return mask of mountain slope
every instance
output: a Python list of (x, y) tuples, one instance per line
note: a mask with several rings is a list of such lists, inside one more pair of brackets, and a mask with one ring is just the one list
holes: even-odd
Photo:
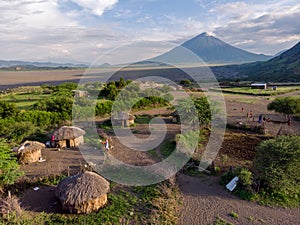
[(190, 56), (185, 49), (185, 48), (191, 51), (203, 60), (206, 64), (239, 64), (248, 62), (265, 61), (272, 57), (260, 54), (255, 54), (232, 46), (206, 33), (203, 33), (183, 43), (180, 47), (176, 47), (170, 51), (166, 53), (152, 59), (150, 60), (170, 63), (174, 62), (179, 63), (179, 62), (186, 63), (192, 63), (197, 62), (196, 57)]
[(248, 76), (248, 79), (260, 81), (269, 81), (286, 82), (284, 81), (293, 82), (300, 82), (300, 42), (299, 42), (290, 49), (266, 62), (261, 62), (241, 65), (239, 70), (240, 74)]

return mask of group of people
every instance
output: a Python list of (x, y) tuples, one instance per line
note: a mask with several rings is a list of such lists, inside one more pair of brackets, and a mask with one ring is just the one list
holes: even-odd
[[(262, 114), (260, 114), (258, 118), (258, 123), (262, 124), (260, 123), (265, 124), (267, 122), (271, 122), (271, 121), (270, 117), (267, 117)], [(247, 120), (252, 119), (253, 123), (255, 120), (255, 119), (252, 111), (248, 111), (250, 112), (247, 112), (246, 116)], [(287, 123), (289, 127), (291, 124), (291, 120), (289, 117), (288, 120), (285, 122), (282, 123)], [(243, 107), (242, 110), (243, 113), (245, 111)]]
[[(263, 114), (260, 114), (258, 118), (258, 123), (270, 122), (270, 118), (268, 117), (267, 119), (265, 115), (264, 117)], [(253, 114), (253, 111), (249, 111), (248, 113), (247, 111), (246, 118), (249, 119), (247, 120), (252, 119), (254, 123), (255, 119), (255, 118)], [(242, 112), (244, 112), (244, 108), (242, 108)]]

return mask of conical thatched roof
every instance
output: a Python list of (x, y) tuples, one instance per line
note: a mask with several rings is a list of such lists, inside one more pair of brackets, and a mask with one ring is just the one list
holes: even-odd
[(21, 146), (17, 149), (17, 153), (24, 153), (31, 152), (37, 150), (41, 150), (42, 148), (46, 148), (45, 144), (39, 142), (33, 141), (25, 141), (24, 143), (20, 145)]
[(66, 178), (61, 181), (57, 187), (56, 193), (62, 203), (71, 206), (76, 206), (84, 204), (92, 200), (100, 197), (107, 194), (109, 190), (109, 182), (99, 175), (93, 172), (86, 171), (82, 174), (77, 175)]
[(71, 126), (64, 126), (59, 129), (59, 130), (55, 132), (55, 140), (69, 140), (77, 138), (81, 136), (85, 135), (85, 131), (77, 127)]

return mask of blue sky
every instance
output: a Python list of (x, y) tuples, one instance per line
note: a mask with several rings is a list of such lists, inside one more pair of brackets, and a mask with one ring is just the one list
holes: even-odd
[[(124, 44), (140, 41), (170, 42), (179, 44), (188, 39), (203, 32), (208, 32), (221, 39), (237, 47), (257, 53), (274, 54), (281, 50), (290, 48), (300, 40), (300, 5), (297, 0), (276, 1), (272, 0), (259, 1), (255, 0), (242, 1), (208, 0), (20, 0), (1, 0), (0, 5), (0, 45), (1, 49), (0, 59), (13, 60), (26, 60), (64, 62), (82, 62), (89, 63), (104, 53)], [(141, 57), (152, 57), (169, 49), (164, 45), (160, 45), (156, 48), (146, 48)]]

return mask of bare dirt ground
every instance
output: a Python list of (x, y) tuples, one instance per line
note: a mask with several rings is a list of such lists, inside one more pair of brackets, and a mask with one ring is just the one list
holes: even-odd
[(57, 213), (61, 213), (62, 211), (61, 207), (58, 200), (55, 195), (55, 188), (57, 187), (51, 186), (43, 186), (39, 187), (39, 190), (35, 191), (32, 189), (27, 190), (23, 195), (21, 199), (21, 206), (28, 211), (35, 212)]
[[(235, 124), (241, 122), (244, 124), (254, 125), (258, 125), (258, 118), (261, 114), (267, 118), (269, 117), (272, 120), (285, 122), (286, 120), (284, 116), (280, 114), (270, 111), (268, 111), (267, 106), (271, 101), (277, 97), (294, 96), (300, 96), (300, 91), (277, 96), (266, 97), (264, 96), (250, 96), (244, 95), (224, 94), (226, 105), (227, 119), (228, 123)], [(291, 126), (289, 126), (285, 123), (279, 124), (281, 123), (274, 123), (272, 122), (266, 123), (266, 127), (270, 135), (276, 135), (281, 127), (285, 130), (289, 131), (289, 133), (296, 135), (300, 135), (300, 121), (292, 121)], [(247, 114), (252, 111), (254, 119), (252, 118), (247, 119)], [(242, 110), (243, 107), (244, 113)]]
[[(299, 224), (300, 218), (300, 209), (292, 209), (274, 208), (258, 205), (258, 204), (242, 200), (236, 197), (231, 194), (218, 184), (218, 181), (216, 177), (212, 177), (194, 178), (180, 173), (178, 176), (179, 187), (183, 194), (183, 203), (181, 207), (180, 218), (179, 224), (184, 225), (208, 225), (216, 221), (218, 217), (234, 224), (245, 225), (259, 224), (278, 225), (295, 225)], [(229, 215), (232, 211), (238, 214), (238, 219), (233, 218)]]
[(81, 154), (79, 150), (64, 150), (58, 151), (55, 149), (46, 148), (42, 150), (42, 157), (47, 161), (39, 163), (39, 162), (27, 165), (22, 165), (21, 170), (25, 171), (27, 177), (34, 179), (35, 178), (46, 177), (56, 175), (64, 174), (69, 171), (70, 174), (75, 174), (79, 172), (82, 166), (86, 163)]

